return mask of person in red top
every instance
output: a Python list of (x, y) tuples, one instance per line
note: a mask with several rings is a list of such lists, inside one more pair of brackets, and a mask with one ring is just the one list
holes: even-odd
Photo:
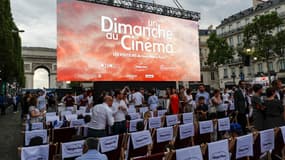
[(171, 91), (170, 100), (170, 109), (172, 114), (178, 114), (179, 112), (179, 98), (176, 92), (176, 90), (174, 87)]
[(73, 106), (75, 102), (74, 98), (71, 96), (71, 93), (67, 93), (69, 94), (64, 98), (64, 102), (66, 105), (66, 107), (73, 107)]

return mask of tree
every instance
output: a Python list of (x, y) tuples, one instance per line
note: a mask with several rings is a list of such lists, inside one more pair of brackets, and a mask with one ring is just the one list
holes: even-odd
[(216, 33), (214, 32), (212, 33), (211, 33), (208, 40), (207, 39), (207, 44), (209, 49), (209, 53), (207, 61), (208, 64), (212, 66), (215, 65), (225, 64), (229, 59), (233, 58), (234, 51), (232, 47), (230, 47), (224, 38), (218, 37)]
[[(0, 4), (0, 58), (0, 77), (4, 83), (9, 82), (13, 82), (15, 79), (22, 87), (24, 84), (24, 72), (23, 61), (21, 53), (21, 40), (19, 35), (17, 26), (16, 25), (13, 20), (10, 5), (10, 0), (3, 0)], [(5, 83), (4, 86), (6, 86)]]
[(282, 45), (284, 49), (284, 33), (282, 32), (275, 34), (275, 32), (283, 23), (282, 19), (280, 18), (276, 12), (271, 12), (273, 13), (258, 16), (253, 19), (253, 22), (245, 26), (243, 33), (244, 33), (243, 47), (246, 51), (246, 49), (251, 49), (251, 55), (265, 61), (267, 66), (269, 82), (271, 83), (271, 75), (269, 69), (269, 60), (276, 55), (281, 53)]

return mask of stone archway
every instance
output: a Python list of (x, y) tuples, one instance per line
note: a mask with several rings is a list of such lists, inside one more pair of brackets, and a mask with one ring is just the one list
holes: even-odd
[(34, 72), (39, 68), (43, 68), (47, 70), (49, 74), (49, 88), (53, 88), (66, 87), (61, 83), (57, 83), (56, 78), (56, 51), (55, 49), (36, 47), (23, 47), (22, 50), (22, 55), (24, 62), (24, 68), (26, 81), (25, 88), (33, 88), (34, 86)]
[(50, 70), (45, 66), (40, 66), (36, 68), (35, 68), (34, 72), (33, 83), (33, 87), (34, 89), (41, 88), (51, 88), (49, 87), (50, 85)]

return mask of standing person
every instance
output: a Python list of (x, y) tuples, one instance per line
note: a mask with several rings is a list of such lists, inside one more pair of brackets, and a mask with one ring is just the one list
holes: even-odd
[(63, 100), (67, 108), (68, 107), (73, 107), (75, 103), (75, 99), (73, 98), (72, 93), (68, 93), (64, 99), (65, 100)]
[(179, 112), (179, 98), (176, 92), (176, 89), (174, 88), (172, 88), (170, 98), (170, 110), (172, 114), (178, 114)]
[(219, 89), (215, 89), (213, 93), (215, 95), (211, 98), (212, 106), (213, 104), (212, 108), (213, 106), (216, 110), (217, 114), (217, 118), (224, 118), (226, 115), (226, 110), (223, 104), (222, 97), (221, 99), (221, 94)]
[(1, 111), (1, 115), (4, 115), (5, 113), (5, 108), (4, 99), (4, 95), (2, 94), (0, 94), (0, 105)]
[(151, 110), (154, 111), (156, 111), (159, 103), (158, 97), (155, 95), (155, 91), (153, 90), (151, 90), (150, 93), (150, 97), (148, 99), (148, 105), (149, 105)]
[(15, 93), (12, 98), (13, 98), (13, 112), (16, 113), (17, 113), (17, 106), (18, 102), (17, 104), (18, 97)]
[(284, 96), (284, 94), (282, 90), (282, 81), (280, 80), (275, 80), (273, 81), (272, 82), (272, 86), (274, 90), (275, 88), (275, 98), (280, 101), (281, 101), (282, 104), (285, 105), (284, 100), (283, 102)]
[(112, 97), (108, 96), (105, 96), (104, 101), (104, 103), (96, 105), (91, 109), (91, 112), (92, 114), (90, 123), (88, 125), (88, 137), (103, 137), (107, 136), (107, 134), (108, 126), (112, 127), (114, 123), (114, 119), (112, 115), (112, 110), (109, 108), (112, 107), (113, 101)]
[(186, 92), (186, 94), (184, 100), (185, 107), (184, 108), (184, 112), (192, 112), (194, 111), (193, 102), (192, 90), (191, 89), (187, 89)]
[(38, 104), (37, 105), (38, 109), (42, 112), (46, 111), (46, 107), (47, 103), (46, 98), (46, 90), (44, 89), (45, 90), (41, 90), (39, 93), (39, 97), (38, 95), (37, 102)]
[(32, 98), (31, 96), (29, 109), (30, 121), (32, 123), (40, 122), (42, 121), (44, 116), (44, 112), (41, 112), (39, 108), (37, 107), (38, 101), (37, 103), (37, 99), (34, 95)]
[(197, 106), (195, 110), (196, 113), (198, 117), (199, 122), (200, 121), (207, 120), (208, 118), (208, 105), (205, 104), (205, 98), (203, 97), (199, 97)]
[(258, 130), (262, 130), (264, 129), (265, 113), (265, 106), (263, 104), (261, 97), (263, 90), (263, 88), (261, 84), (255, 84), (254, 83), (253, 88), (254, 93), (251, 99), (253, 110), (253, 124), (254, 128)]
[(143, 94), (144, 90), (142, 87), (139, 91), (138, 88), (135, 93), (133, 95), (135, 107), (138, 111), (141, 106), (142, 108), (142, 106), (144, 102), (144, 92)]
[(210, 95), (209, 94), (205, 89), (205, 85), (204, 84), (200, 84), (198, 88), (198, 91), (195, 97), (195, 100), (197, 104), (198, 102), (199, 97), (201, 97), (201, 96), (205, 98), (205, 101), (206, 105), (209, 105), (210, 99)]
[(29, 113), (29, 109), (30, 103), (29, 105), (31, 97), (31, 93), (30, 92), (26, 92), (26, 93), (23, 99), (22, 114), (22, 118), (25, 118), (23, 117)]
[(97, 141), (99, 140), (94, 138), (90, 137), (92, 138), (87, 138), (85, 141), (85, 142), (83, 146), (83, 152), (84, 154), (79, 157), (78, 157), (74, 160), (108, 160), (107, 156), (105, 154), (101, 154), (98, 150), (97, 152), (99, 142)]
[(229, 95), (228, 90), (229, 89), (225, 88), (223, 94), (222, 92), (222, 97), (223, 103), (228, 102), (229, 102), (230, 94)]
[(93, 95), (92, 91), (90, 91), (87, 98), (88, 100), (88, 106), (90, 109), (93, 105)]
[(112, 128), (112, 132), (114, 135), (121, 134), (125, 133), (127, 129), (126, 128), (126, 123), (127, 107), (125, 101), (123, 99), (123, 93), (118, 90), (116, 90), (114, 94), (114, 98), (115, 97), (113, 102), (112, 107), (111, 107), (114, 118), (114, 124)]
[(271, 87), (266, 89), (266, 99), (264, 102), (264, 106), (266, 107), (265, 114), (266, 117), (264, 125), (264, 129), (269, 129), (282, 126), (285, 124), (284, 121), (284, 108), (280, 100), (278, 100), (275, 98), (276, 94), (276, 92), (274, 88)]
[(87, 93), (84, 93), (82, 99), (81, 97), (79, 106), (86, 107), (88, 107), (88, 98)]
[(238, 122), (241, 126), (244, 134), (246, 134), (246, 127), (247, 121), (246, 114), (248, 114), (248, 99), (246, 93), (246, 84), (244, 80), (240, 80), (239, 83), (239, 87), (235, 93), (234, 94), (234, 99), (235, 109), (238, 113), (237, 116), (237, 120)]

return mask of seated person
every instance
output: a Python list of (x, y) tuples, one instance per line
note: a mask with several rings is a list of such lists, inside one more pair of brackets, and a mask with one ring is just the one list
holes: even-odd
[(136, 130), (139, 131), (143, 131), (145, 128), (144, 122), (143, 121), (139, 121), (138, 123), (137, 121)]
[(201, 95), (198, 99), (198, 102), (196, 108), (196, 113), (198, 116), (199, 121), (207, 120), (208, 119), (207, 117), (208, 109), (208, 105), (205, 104), (205, 98), (202, 96)]
[(81, 156), (76, 158), (75, 160), (108, 160), (107, 156), (105, 154), (101, 154), (101, 153), (97, 151), (98, 145), (98, 139), (96, 139), (92, 137), (86, 139), (83, 147), (83, 153), (85, 153)]
[(32, 138), (31, 139), (28, 146), (34, 146), (43, 145), (43, 141), (42, 137), (38, 136)]

